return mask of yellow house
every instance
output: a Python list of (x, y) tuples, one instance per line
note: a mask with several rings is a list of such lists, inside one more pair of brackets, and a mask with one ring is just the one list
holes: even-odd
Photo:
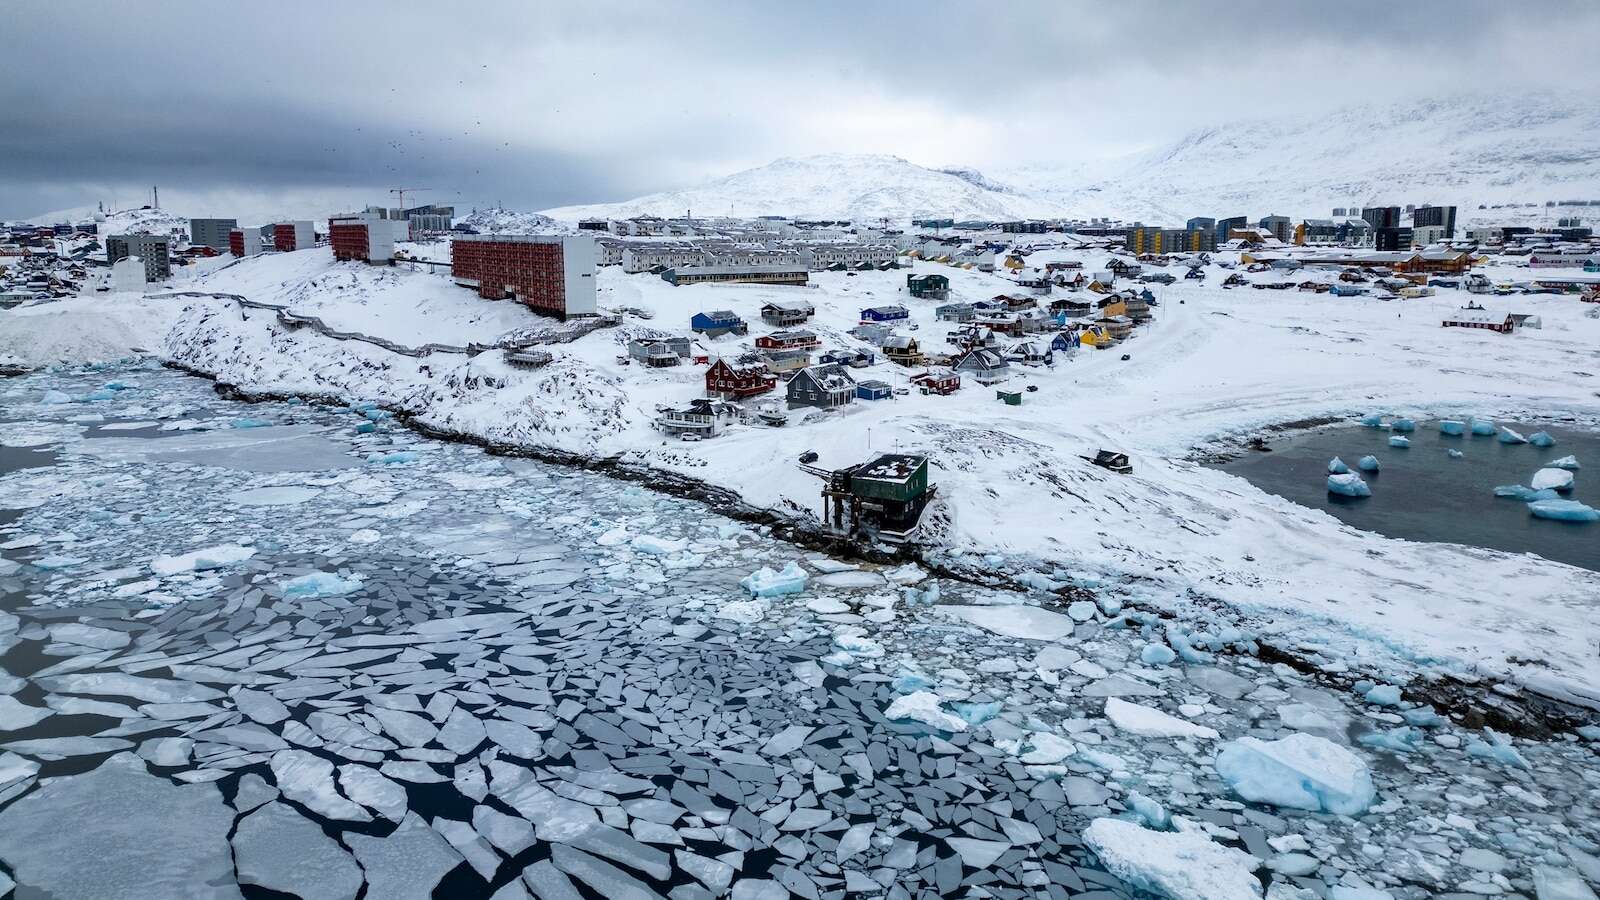
[(1108, 318), (1114, 316), (1127, 316), (1127, 309), (1125, 301), (1119, 297), (1099, 308), (1100, 316)]
[(1107, 294), (1112, 293), (1112, 287), (1104, 284), (1097, 280), (1091, 280), (1087, 286), (1088, 290), (1094, 293), (1103, 294)]
[(1014, 256), (1009, 256), (1002, 262), (1005, 267), (1012, 270), (1020, 270), (1025, 268), (1025, 263), (1021, 258)]
[(1098, 325), (1091, 325), (1086, 327), (1080, 332), (1078, 337), (1080, 345), (1100, 349), (1104, 349), (1111, 346), (1116, 342), (1105, 329)]

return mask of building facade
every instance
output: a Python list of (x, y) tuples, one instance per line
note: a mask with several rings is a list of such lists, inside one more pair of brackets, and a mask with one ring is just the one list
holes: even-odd
[(662, 279), (676, 286), (703, 283), (749, 283), (796, 286), (805, 286), (809, 281), (809, 274), (805, 266), (785, 265), (701, 265), (670, 269), (662, 273)]
[(143, 263), (146, 282), (163, 281), (171, 276), (169, 254), (172, 240), (168, 236), (147, 234), (108, 235), (105, 242), (108, 264), (114, 264), (119, 260), (131, 257), (140, 257)]
[(229, 236), (229, 249), (231, 254), (236, 257), (255, 255), (262, 252), (262, 243), (260, 230), (256, 228), (249, 228), (245, 229), (233, 228)]
[(451, 244), (452, 276), (458, 285), (475, 288), (486, 299), (512, 298), (537, 312), (561, 318), (595, 315), (597, 311), (595, 276), (595, 241), (591, 234), (561, 236), (533, 235), (474, 235), (455, 238)]
[(315, 247), (315, 236), (313, 222), (306, 220), (289, 222), (273, 224), (272, 229), (274, 249), (280, 252), (288, 252)]
[(207, 246), (219, 250), (229, 250), (229, 235), (237, 226), (237, 220), (230, 218), (195, 218), (189, 220), (190, 245)]
[(334, 259), (363, 261), (373, 264), (392, 264), (395, 244), (396, 240), (405, 240), (408, 235), (408, 224), (403, 221), (385, 219), (381, 213), (371, 211), (347, 216), (330, 218), (327, 226)]
[(1453, 206), (1429, 206), (1425, 205), (1415, 209), (1413, 213), (1413, 227), (1419, 229), (1423, 227), (1437, 227), (1443, 229), (1443, 239), (1453, 239), (1456, 226), (1457, 208)]

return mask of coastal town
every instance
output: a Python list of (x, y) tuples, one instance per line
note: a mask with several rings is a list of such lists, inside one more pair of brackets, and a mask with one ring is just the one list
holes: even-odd
[(1600, 7), (1347, 3), (1235, 12), (1029, 0), (978, 10), (956, 4), (307, 4), (213, 8), (176, 0), (139, 7), (22, 6), (11, 12), (0, 130), (0, 898), (147, 900), (1596, 900), (1600, 887), (1600, 177), (1600, 87), (1575, 77), (1600, 34)]

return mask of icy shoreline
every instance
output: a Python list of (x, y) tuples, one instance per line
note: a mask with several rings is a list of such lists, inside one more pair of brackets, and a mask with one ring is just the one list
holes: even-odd
[[(705, 505), (711, 512), (758, 527), (775, 539), (841, 559), (883, 564), (913, 562), (936, 576), (978, 586), (1041, 596), (1034, 571), (981, 569), (970, 565), (951, 565), (937, 554), (938, 548), (914, 542), (893, 548), (851, 541), (796, 516), (751, 504), (737, 493), (676, 472), (625, 460), (622, 455), (588, 456), (554, 448), (506, 443), (474, 433), (436, 428), (404, 408), (389, 408), (397, 422), (427, 438), (477, 446), (492, 455), (519, 458), (590, 472)], [(1599, 709), (1593, 700), (1577, 696), (1555, 683), (1525, 685), (1535, 696), (1513, 697), (1495, 691), (1496, 678), (1482, 681), (1439, 675), (1429, 679), (1415, 679), (1406, 688), (1410, 696), (1475, 723), (1519, 736), (1545, 738), (1588, 721), (1584, 708)], [(222, 397), (249, 403), (270, 403), (296, 400), (342, 406), (357, 402), (351, 397), (328, 393), (257, 391), (227, 382), (212, 373), (169, 359), (162, 362), (166, 367), (213, 382)], [(1262, 662), (1287, 665), (1325, 685), (1345, 689), (1377, 671), (1328, 671), (1310, 656), (1261, 637), (1257, 641)], [(1070, 602), (1096, 598), (1094, 589), (1064, 585), (1041, 593), (1053, 602), (1046, 608), (1063, 615)], [(1182, 621), (1172, 610), (1132, 603), (1128, 607)]]

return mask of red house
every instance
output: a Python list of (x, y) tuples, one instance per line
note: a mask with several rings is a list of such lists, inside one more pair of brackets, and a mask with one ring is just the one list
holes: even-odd
[(923, 393), (928, 394), (948, 395), (954, 393), (960, 388), (961, 378), (959, 374), (948, 368), (938, 368), (928, 370), (914, 375), (909, 379), (911, 383), (918, 385)]
[(779, 379), (760, 362), (730, 364), (726, 358), (716, 360), (706, 372), (706, 390), (709, 395), (741, 399), (772, 391)]
[(804, 329), (778, 330), (767, 335), (758, 336), (755, 341), (755, 345), (761, 349), (812, 349), (820, 347), (820, 340), (814, 332)]

